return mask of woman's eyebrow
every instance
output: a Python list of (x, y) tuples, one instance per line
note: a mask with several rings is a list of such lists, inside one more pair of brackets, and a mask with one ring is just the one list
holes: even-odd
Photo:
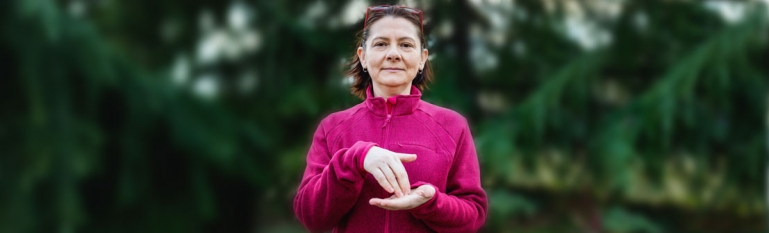
[[(401, 41), (406, 40), (415, 41), (414, 39), (410, 37), (404, 37), (406, 36), (402, 37), (401, 37), (396, 40)], [(389, 38), (388, 37), (380, 36), (381, 37), (377, 37), (372, 40), (389, 40)]]

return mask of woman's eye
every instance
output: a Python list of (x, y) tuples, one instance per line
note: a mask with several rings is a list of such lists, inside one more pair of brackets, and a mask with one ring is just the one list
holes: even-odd
[(379, 43), (375, 43), (374, 46), (384, 46), (385, 44), (380, 42)]
[(405, 43), (400, 46), (411, 48), (409, 47), (413, 47), (413, 45), (412, 44)]

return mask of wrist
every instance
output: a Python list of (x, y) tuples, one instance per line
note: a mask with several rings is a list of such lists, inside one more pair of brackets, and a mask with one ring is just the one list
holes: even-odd
[(358, 157), (357, 166), (360, 172), (361, 171), (364, 175), (366, 172), (364, 166), (364, 162), (367, 155), (370, 150), (377, 145), (376, 143), (372, 143), (368, 145), (362, 150), (362, 151), (361, 155)]

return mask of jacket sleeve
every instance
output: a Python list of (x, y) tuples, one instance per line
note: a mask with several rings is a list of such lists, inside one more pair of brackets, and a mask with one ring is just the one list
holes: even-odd
[(471, 134), (469, 128), (465, 126), (457, 146), (457, 150), (448, 177), (445, 193), (433, 185), (436, 191), (435, 196), (425, 203), (409, 211), (414, 217), (421, 220), (429, 227), (438, 232), (477, 232), (483, 225), (486, 218), (488, 205), (486, 193), (481, 187), (479, 163)]
[(314, 134), (312, 143), (307, 156), (307, 163), (304, 175), (294, 200), (294, 210), (297, 217), (308, 230), (313, 232), (329, 230), (336, 226), (355, 204), (361, 191), (366, 171), (359, 169), (358, 160), (376, 143), (359, 141), (350, 147), (341, 149), (332, 154), (328, 151), (326, 133), (322, 122)]

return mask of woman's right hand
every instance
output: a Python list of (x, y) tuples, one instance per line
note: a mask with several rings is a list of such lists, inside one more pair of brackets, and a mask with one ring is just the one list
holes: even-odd
[(375, 146), (370, 148), (364, 160), (363, 165), (364, 169), (373, 176), (384, 189), (390, 193), (394, 193), (398, 197), (409, 194), (411, 190), (408, 175), (402, 163), (415, 161), (417, 157), (416, 154), (406, 154), (394, 152)]

